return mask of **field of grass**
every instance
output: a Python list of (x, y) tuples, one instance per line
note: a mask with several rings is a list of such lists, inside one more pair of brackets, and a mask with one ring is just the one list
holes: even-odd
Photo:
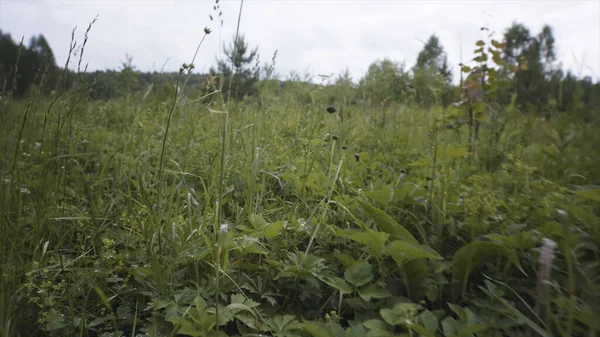
[(210, 106), (153, 95), (105, 101), (88, 101), (82, 88), (77, 87), (49, 98), (32, 97), (0, 106), (0, 144), (3, 158), (0, 162), (0, 318), (1, 336), (527, 336), (597, 336), (600, 316), (600, 131), (598, 124), (579, 122), (566, 114), (544, 121), (508, 106), (495, 122), (483, 122), (474, 151), (469, 152), (467, 128), (446, 129), (451, 109), (394, 104), (382, 110), (360, 105), (335, 105), (332, 113), (320, 89), (300, 89), (287, 95), (264, 89), (259, 100)]

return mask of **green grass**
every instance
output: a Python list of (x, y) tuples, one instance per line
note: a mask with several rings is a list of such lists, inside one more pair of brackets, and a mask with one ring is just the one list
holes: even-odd
[[(135, 95), (105, 102), (86, 100), (85, 87), (78, 87), (51, 98), (32, 97), (2, 106), (1, 147), (0, 294), (0, 336), (536, 336), (596, 336), (600, 328), (594, 319), (600, 312), (600, 189), (600, 138), (597, 124), (579, 122), (566, 115), (544, 122), (511, 108), (503, 109), (498, 125), (484, 122), (473, 154), (468, 151), (466, 126), (458, 132), (443, 128), (451, 118), (451, 110), (392, 104), (382, 112), (359, 106), (336, 106), (337, 112), (328, 114), (325, 92), (298, 88), (280, 91), (262, 89), (260, 99), (229, 103), (223, 112), (211, 110), (197, 102), (188, 104), (152, 94), (143, 99)], [(545, 237), (558, 243), (549, 282), (538, 284), (538, 249)], [(217, 233), (221, 224), (227, 224), (227, 236)]]

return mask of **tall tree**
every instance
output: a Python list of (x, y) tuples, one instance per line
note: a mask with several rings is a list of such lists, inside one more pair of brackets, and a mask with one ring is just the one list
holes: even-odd
[(15, 69), (15, 65), (18, 52), (18, 46), (13, 40), (10, 34), (4, 34), (0, 29), (0, 93), (4, 87), (7, 91), (11, 89), (12, 80), (13, 78)]
[(506, 42), (506, 47), (504, 51), (504, 59), (517, 70), (514, 77), (512, 91), (517, 93), (517, 101), (522, 105), (539, 110), (548, 103), (551, 93), (550, 80), (555, 71), (553, 65), (555, 58), (555, 54), (554, 47), (555, 41), (551, 27), (547, 25), (543, 27), (542, 31), (536, 36), (531, 34), (529, 30), (523, 25), (519, 23), (513, 23), (513, 25), (505, 31), (504, 38)]
[(415, 68), (424, 68), (434, 70), (436, 71), (444, 77), (449, 84), (452, 80), (452, 75), (447, 62), (447, 56), (437, 36), (432, 34), (420, 52), (419, 52)]
[(385, 58), (371, 63), (364, 77), (360, 81), (359, 85), (360, 91), (367, 95), (367, 97), (371, 99), (373, 104), (378, 104), (387, 99), (401, 100), (405, 100), (406, 98), (410, 83), (410, 77), (403, 64), (399, 64), (389, 59)]
[(37, 71), (40, 71), (44, 73), (44, 81), (42, 89), (47, 93), (54, 88), (58, 79), (59, 73), (54, 54), (49, 44), (43, 35), (41, 34), (37, 36), (33, 36), (30, 40), (28, 51), (33, 54), (32, 59), (35, 59), (35, 64), (33, 65)]
[(253, 65), (258, 58), (258, 47), (251, 49), (248, 44), (244, 35), (240, 34), (237, 40), (234, 37), (229, 45), (225, 45), (223, 50), (225, 57), (222, 59), (217, 59), (217, 70), (211, 67), (210, 74), (214, 76), (222, 76), (222, 90), (225, 100), (229, 95), (229, 79), (233, 73), (233, 79), (231, 96), (236, 99), (242, 98), (244, 96), (253, 93), (254, 85), (258, 79), (257, 67)]

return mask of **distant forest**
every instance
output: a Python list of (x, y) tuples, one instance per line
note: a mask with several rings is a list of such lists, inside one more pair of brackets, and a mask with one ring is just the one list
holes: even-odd
[[(551, 26), (546, 26), (536, 35), (521, 23), (514, 23), (502, 33), (502, 38), (491, 42), (477, 41), (475, 52), (480, 54), (474, 61), (483, 64), (490, 58), (512, 72), (504, 72), (487, 69), (485, 63), (483, 71), (495, 76), (505, 76), (505, 85), (494, 94), (498, 104), (507, 105), (514, 101), (527, 111), (542, 114), (570, 112), (588, 120), (599, 115), (600, 99), (600, 84), (589, 77), (579, 78), (574, 73), (562, 71), (555, 54), (555, 41)], [(25, 97), (31, 89), (48, 95), (60, 88), (64, 91), (78, 81), (85, 83), (89, 89), (87, 97), (93, 100), (105, 100), (128, 95), (168, 94), (173, 89), (178, 77), (179, 72), (143, 72), (136, 70), (132, 60), (129, 56), (119, 69), (87, 72), (76, 57), (72, 56), (70, 69), (77, 65), (78, 71), (62, 68), (57, 63), (51, 47), (43, 35), (31, 37), (28, 43), (18, 43), (7, 33), (0, 31), (0, 95), (16, 99)], [(345, 86), (351, 92), (347, 101), (367, 100), (374, 105), (395, 101), (430, 105), (436, 100), (430, 93), (431, 84), (441, 78), (443, 83), (439, 100), (446, 106), (461, 99), (462, 86), (452, 84), (452, 76), (443, 47), (436, 36), (432, 34), (419, 54), (414, 68), (407, 69), (404, 64), (387, 59), (377, 60), (370, 65), (366, 74), (357, 83), (351, 82), (348, 73), (342, 74), (327, 83), (327, 87)], [(258, 47), (250, 48), (242, 35), (236, 48), (234, 42), (224, 48), (224, 60), (216, 60), (216, 66), (207, 74), (190, 73), (186, 85), (186, 90), (201, 96), (214, 89), (215, 78), (225, 79), (220, 83), (223, 93), (228, 87), (226, 82), (233, 70), (234, 86), (233, 99), (257, 96), (260, 83), (271, 82), (271, 88), (275, 87), (280, 90), (292, 82), (308, 84), (297, 76), (290, 76), (285, 82), (273, 75), (276, 53), (272, 64), (258, 65)], [(476, 72), (467, 65), (461, 65), (466, 75)], [(232, 70), (230, 66), (234, 57), (238, 57)]]

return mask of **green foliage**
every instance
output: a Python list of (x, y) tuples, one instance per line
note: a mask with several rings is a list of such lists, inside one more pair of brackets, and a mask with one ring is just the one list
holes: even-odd
[[(477, 55), (471, 64), (461, 66), (469, 84), (481, 84), (480, 91), (455, 106), (443, 107), (440, 91), (449, 85), (433, 66), (430, 50), (422, 54), (422, 68), (411, 75), (389, 60), (375, 63), (357, 88), (346, 73), (320, 86), (299, 80), (280, 83), (271, 72), (257, 88), (259, 100), (231, 99), (224, 110), (212, 109), (217, 98), (180, 85), (183, 70), (190, 71), (186, 84), (213, 86), (186, 65), (180, 74), (139, 74), (129, 58), (121, 70), (76, 75), (73, 84), (45, 97), (43, 91), (33, 89), (25, 100), (9, 100), (0, 127), (0, 144), (4, 155), (0, 165), (0, 272), (0, 332), (8, 336), (353, 336), (589, 336), (598, 333), (600, 230), (599, 120), (582, 121), (565, 116), (543, 121), (521, 111), (515, 100), (503, 107), (500, 94), (514, 81), (504, 43), (490, 38), (476, 42)], [(479, 123), (480, 145), (473, 149), (458, 133), (442, 127), (465, 118), (469, 112)], [(386, 104), (379, 124), (353, 99), (370, 93)], [(539, 54), (551, 59), (552, 39), (547, 31)], [(584, 96), (577, 97), (579, 109), (587, 104)], [(44, 50), (39, 38), (32, 49)], [(65, 73), (58, 83), (72, 79)], [(553, 241), (550, 251), (542, 245)]]
[[(224, 59), (217, 59), (217, 68), (211, 68), (210, 73), (213, 76), (218, 76), (220, 80), (221, 91), (226, 99), (230, 96), (235, 99), (240, 99), (247, 95), (254, 95), (254, 86), (258, 78), (258, 68), (252, 64), (258, 59), (258, 47), (250, 49), (244, 35), (237, 36), (237, 40), (233, 37), (230, 46), (224, 46), (223, 50), (225, 57)], [(229, 94), (230, 82), (232, 92)]]

